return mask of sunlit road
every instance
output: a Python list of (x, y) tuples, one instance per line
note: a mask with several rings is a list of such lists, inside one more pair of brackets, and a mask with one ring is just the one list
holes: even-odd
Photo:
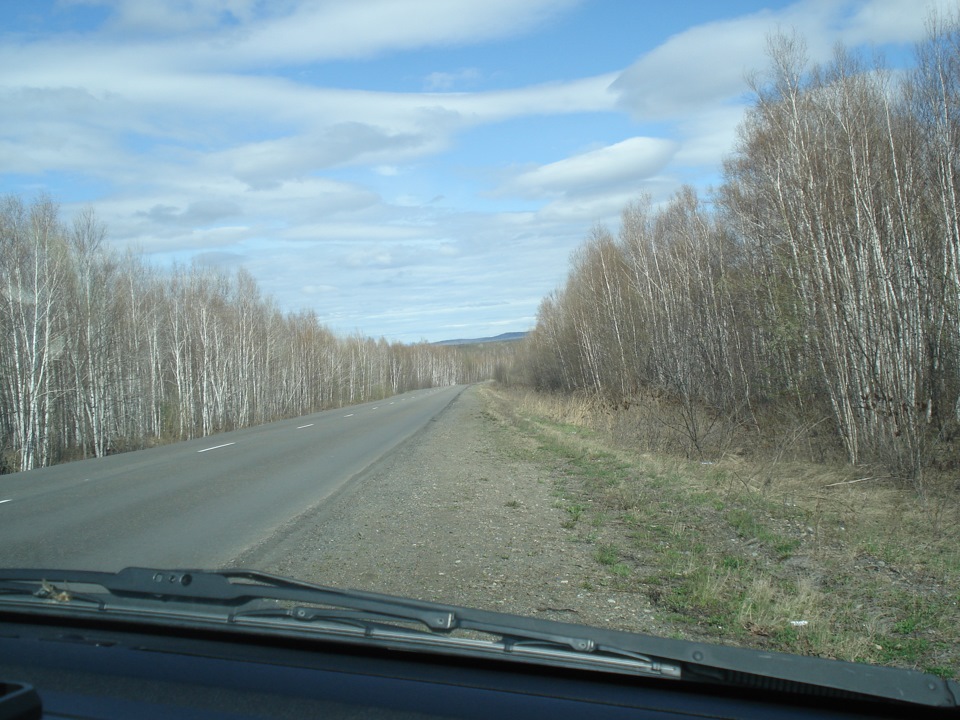
[(458, 396), (463, 387), (416, 391), (384, 400), (147, 450), (0, 476), (0, 566), (59, 567), (116, 570), (129, 565), (204, 568), (221, 567), (248, 548), (270, 537), (279, 527), (320, 504), (364, 470), (425, 426)]

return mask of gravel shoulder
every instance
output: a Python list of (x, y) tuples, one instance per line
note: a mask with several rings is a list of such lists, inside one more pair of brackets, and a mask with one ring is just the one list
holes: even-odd
[(640, 593), (616, 592), (608, 586), (612, 580), (595, 558), (595, 548), (579, 539), (576, 531), (564, 527), (565, 514), (558, 501), (554, 471), (529, 459), (498, 419), (493, 398), (480, 386), (469, 387), (422, 431), (355, 480), (348, 489), (282, 531), (268, 543), (245, 554), (234, 563), (330, 586), (355, 588), (491, 610), (657, 634), (671, 631), (656, 620), (649, 599)]

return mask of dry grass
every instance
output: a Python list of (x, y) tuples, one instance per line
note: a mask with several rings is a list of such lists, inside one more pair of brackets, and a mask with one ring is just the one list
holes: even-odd
[[(954, 477), (931, 483), (922, 499), (909, 487), (864, 467), (795, 461), (788, 447), (762, 454), (739, 433), (730, 450), (709, 460), (689, 459), (686, 452), (666, 452), (661, 425), (625, 435), (643, 414), (630, 407), (630, 421), (587, 399), (488, 389), (485, 395), (499, 422), (510, 426), (513, 437), (557, 469), (559, 501), (578, 510), (564, 521), (580, 529), (580, 541), (593, 542), (601, 526), (604, 544), (597, 552), (598, 561), (615, 568), (620, 590), (646, 593), (685, 635), (799, 653), (916, 668), (955, 678), (960, 667), (960, 522)], [(660, 438), (650, 452), (637, 438)]]

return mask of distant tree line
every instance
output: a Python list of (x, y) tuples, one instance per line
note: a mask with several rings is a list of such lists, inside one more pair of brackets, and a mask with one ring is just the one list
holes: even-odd
[(509, 350), (503, 346), (459, 347), (390, 343), (357, 335), (337, 337), (310, 311), (285, 313), (260, 292), (251, 274), (242, 269), (233, 274), (197, 266), (161, 271), (145, 263), (138, 254), (112, 252), (105, 243), (106, 230), (91, 210), (80, 213), (68, 228), (61, 221), (56, 203), (45, 197), (26, 205), (19, 197), (0, 198), (0, 471), (26, 470), (68, 459), (96, 456), (170, 440), (186, 439), (273, 420), (380, 398), (415, 389), (471, 382), (493, 377)]
[(960, 416), (960, 24), (934, 17), (911, 70), (900, 78), (839, 48), (827, 66), (810, 66), (799, 38), (780, 35), (769, 40), (770, 72), (753, 80), (754, 101), (740, 128), (738, 146), (725, 164), (723, 180), (709, 206), (687, 187), (662, 207), (641, 199), (624, 209), (618, 236), (598, 226), (575, 254), (566, 284), (543, 301), (522, 362), (526, 381), (542, 389), (586, 392), (617, 403), (651, 390), (666, 396), (685, 413), (693, 448), (710, 417), (756, 426), (771, 407), (790, 407), (806, 419), (829, 418), (850, 463), (879, 463), (903, 477), (920, 479), (936, 447), (955, 433)]

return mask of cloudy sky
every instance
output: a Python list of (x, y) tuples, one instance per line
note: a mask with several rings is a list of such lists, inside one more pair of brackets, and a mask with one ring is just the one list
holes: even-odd
[(137, 247), (156, 265), (197, 262), (229, 269), (245, 266), (286, 311), (311, 307), (332, 330), (407, 342), (483, 336), (532, 328), (540, 299), (565, 280), (570, 253), (598, 222), (614, 230), (624, 204), (644, 193), (661, 202), (685, 182), (707, 191), (732, 143), (748, 97), (744, 74), (764, 67), (765, 38), (774, 31), (796, 30), (805, 37), (812, 60), (827, 60), (835, 43), (882, 52), (891, 66), (905, 61), (933, 6), (955, 11), (957, 0), (682, 0), (166, 0), (2, 0), (0, 9), (0, 192), (29, 199), (44, 191), (61, 203), (64, 218), (89, 205), (107, 225), (111, 244)]

